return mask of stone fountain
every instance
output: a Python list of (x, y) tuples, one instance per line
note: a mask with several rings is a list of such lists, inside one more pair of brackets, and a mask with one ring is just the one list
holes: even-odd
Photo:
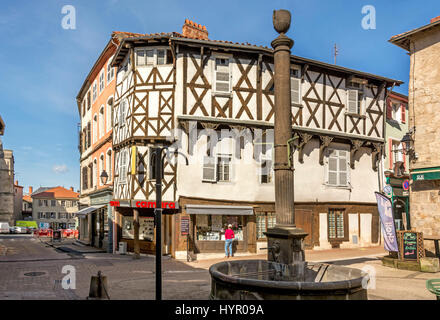
[(292, 116), (290, 102), (290, 50), (295, 42), (284, 34), (290, 29), (291, 13), (286, 10), (279, 10), (273, 12), (273, 25), (279, 36), (270, 43), (274, 49), (274, 58), (275, 72), (274, 78), (275, 100), (274, 139), (275, 161), (274, 165), (275, 179), (275, 199), (276, 225), (265, 232), (268, 243), (268, 260), (243, 260), (227, 261), (215, 264), (209, 270), (212, 279), (210, 299), (232, 300), (275, 299), (367, 299), (367, 293), (366, 286), (369, 281), (368, 274), (356, 269), (320, 263), (316, 264), (310, 264), (305, 261), (304, 246), (304, 238), (308, 235), (303, 230), (295, 226), (294, 205), (294, 171), (288, 160), (288, 144), (292, 139)]

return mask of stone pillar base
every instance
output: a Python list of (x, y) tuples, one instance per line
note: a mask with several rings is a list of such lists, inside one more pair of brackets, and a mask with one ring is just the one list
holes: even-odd
[(304, 239), (308, 234), (303, 229), (292, 226), (277, 225), (273, 228), (269, 228), (265, 233), (268, 243), (268, 261), (278, 262), (284, 264), (293, 264), (305, 261), (304, 244)]

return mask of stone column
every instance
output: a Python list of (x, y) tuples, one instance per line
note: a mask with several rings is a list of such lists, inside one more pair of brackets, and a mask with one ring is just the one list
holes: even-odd
[(294, 207), (294, 175), (293, 168), (288, 165), (287, 143), (292, 137), (292, 118), (290, 84), (290, 58), (291, 54), (290, 49), (292, 48), (294, 41), (285, 35), (290, 26), (291, 15), (289, 11), (285, 10), (274, 11), (273, 18), (274, 27), (280, 35), (270, 43), (274, 49), (274, 63), (275, 67), (274, 80), (275, 98), (274, 115), (274, 137), (275, 159), (274, 163), (275, 179), (275, 200), (276, 222), (275, 228), (269, 229), (266, 234), (268, 239), (268, 260), (287, 264), (291, 264), (304, 261), (303, 238), (307, 235), (302, 229), (296, 228), (295, 224)]
[(140, 254), (139, 235), (139, 210), (137, 209), (133, 209), (133, 214), (134, 220), (133, 218), (134, 236), (134, 254), (133, 258), (135, 259), (139, 259), (140, 258)]

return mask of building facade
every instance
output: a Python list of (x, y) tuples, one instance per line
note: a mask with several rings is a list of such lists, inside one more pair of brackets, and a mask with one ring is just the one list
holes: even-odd
[(15, 223), (14, 214), (14, 159), (12, 150), (3, 150), (3, 144), (1, 138), (5, 131), (5, 124), (2, 118), (0, 116), (0, 222), (8, 222), (12, 227)]
[[(113, 189), (114, 157), (112, 147), (112, 116), (114, 100), (116, 69), (110, 65), (120, 39), (132, 34), (118, 32), (113, 32), (111, 38), (91, 69), (82, 86), (76, 98), (81, 121), (80, 126), (79, 140), (81, 185), (80, 194), (80, 210), (77, 215), (79, 219), (79, 239), (84, 243), (104, 249), (113, 253), (112, 229), (113, 225), (112, 208), (109, 203), (113, 197)], [(108, 176), (105, 182), (101, 177), (103, 171)]]
[[(427, 236), (440, 234), (440, 155), (438, 151), (440, 146), (440, 130), (436, 119), (440, 119), (440, 115), (437, 111), (437, 106), (440, 95), (439, 87), (440, 81), (440, 73), (437, 72), (438, 66), (437, 60), (440, 53), (440, 16), (431, 20), (429, 24), (413, 30), (391, 37), (390, 42), (404, 49), (410, 56), (409, 98), (409, 128), (410, 144), (408, 152), (410, 157), (410, 173), (411, 177), (410, 196), (411, 209), (410, 213), (411, 227)], [(434, 244), (425, 241), (425, 248), (434, 252)]]
[(394, 216), (397, 230), (407, 230), (411, 228), (410, 216), (409, 190), (405, 190), (403, 185), (405, 181), (409, 180), (409, 158), (405, 151), (405, 143), (401, 141), (408, 131), (408, 122), (407, 118), (408, 112), (408, 97), (399, 93), (391, 91), (388, 95), (386, 103), (387, 110), (386, 113), (386, 141), (385, 152), (386, 156), (384, 160), (383, 165), (385, 184), (385, 192), (392, 199)]
[[(115, 155), (114, 200), (119, 202), (115, 215), (115, 240), (126, 242), (130, 251), (134, 248), (136, 228), (139, 227), (140, 251), (154, 253), (155, 157), (153, 147), (168, 146), (170, 151), (164, 159), (162, 194), (164, 203), (163, 234), (163, 252), (178, 257), (186, 257), (187, 246), (193, 253), (223, 252), (225, 226), (232, 224), (238, 240), (235, 244), (237, 251), (258, 252), (266, 245), (264, 232), (275, 223), (273, 172), (272, 167), (274, 100), (273, 77), (273, 49), (251, 45), (209, 40), (207, 28), (186, 20), (181, 33), (146, 35), (123, 39), (112, 61), (117, 68), (113, 131), (113, 148)], [(295, 222), (309, 234), (305, 240), (306, 246), (317, 249), (340, 247), (370, 246), (379, 242), (379, 222), (374, 192), (382, 189), (382, 172), (378, 168), (385, 146), (385, 104), (388, 88), (402, 82), (291, 55), (291, 100), (295, 141), (290, 158), (295, 170)], [(188, 163), (174, 152), (183, 152)], [(140, 215), (139, 224), (134, 221), (135, 213)]]
[(63, 229), (76, 229), (77, 223), (75, 215), (78, 207), (79, 193), (73, 191), (73, 187), (69, 189), (58, 186), (59, 187), (47, 188), (40, 188), (31, 194), (32, 202), (32, 213), (33, 221), (36, 221), (39, 228), (44, 229), (50, 228), (54, 230)]
[(14, 221), (21, 220), (23, 220), (22, 210), (23, 208), (23, 186), (19, 185), (18, 181), (15, 181), (14, 186)]

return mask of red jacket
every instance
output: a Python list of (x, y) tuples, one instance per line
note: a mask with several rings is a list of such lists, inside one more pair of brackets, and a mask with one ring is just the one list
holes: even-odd
[(233, 230), (231, 229), (227, 229), (225, 232), (225, 239), (231, 239), (235, 238), (235, 235)]

